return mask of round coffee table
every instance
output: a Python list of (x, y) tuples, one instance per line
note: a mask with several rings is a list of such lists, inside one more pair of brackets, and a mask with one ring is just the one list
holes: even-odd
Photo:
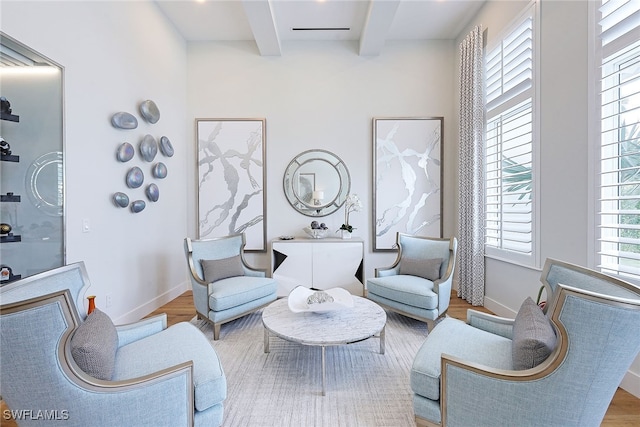
[(322, 350), (322, 395), (325, 395), (325, 350), (326, 346), (344, 345), (361, 341), (378, 335), (380, 339), (380, 354), (384, 354), (385, 344), (385, 337), (386, 313), (379, 305), (365, 298), (354, 296), (354, 307), (322, 313), (310, 312), (293, 313), (289, 308), (287, 298), (278, 299), (263, 310), (262, 318), (265, 329), (264, 334), (264, 352), (269, 354), (269, 338), (271, 334), (285, 340), (311, 346), (320, 346)]

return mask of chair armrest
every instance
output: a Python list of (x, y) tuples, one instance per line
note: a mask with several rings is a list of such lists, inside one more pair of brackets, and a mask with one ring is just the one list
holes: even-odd
[(194, 425), (194, 402), (193, 365), (191, 361), (170, 367), (145, 376), (121, 381), (102, 381), (89, 376), (78, 368), (68, 353), (67, 364), (62, 368), (70, 369), (72, 374), (68, 376), (70, 382), (64, 385), (63, 389), (57, 389), (56, 393), (65, 393), (64, 388), (70, 387), (74, 389), (67, 391), (76, 395), (80, 390), (78, 406), (68, 403), (62, 407), (69, 408), (69, 416), (85, 425), (91, 425), (97, 420), (109, 420), (109, 425), (139, 425), (141, 415), (141, 408), (144, 408), (144, 422), (150, 425)]
[(254, 267), (249, 263), (245, 257), (244, 244), (241, 250), (241, 261), (244, 269), (245, 275), (253, 277), (267, 277), (267, 269), (263, 269)]
[(249, 266), (245, 265), (244, 267), (246, 276), (255, 277), (265, 277), (268, 275), (267, 274), (266, 270), (253, 268)]
[[(555, 404), (556, 394), (566, 387), (566, 392), (570, 392), (571, 388), (565, 384), (559, 387), (557, 379), (552, 375), (562, 364), (567, 355), (567, 346), (559, 345), (556, 349), (543, 363), (532, 369), (524, 370), (509, 370), (497, 369), (466, 361), (446, 354), (442, 354), (441, 363), (441, 372), (442, 376), (440, 402), (442, 421), (441, 425), (504, 425), (504, 420), (509, 420), (510, 425), (524, 425), (531, 424), (532, 420), (540, 420), (540, 414), (548, 413), (550, 407)], [(480, 394), (478, 390), (485, 391)]]
[(376, 268), (375, 271), (375, 277), (385, 277), (389, 276), (398, 275), (399, 273), (399, 263), (397, 262), (393, 265), (388, 267), (380, 268)]
[(438, 315), (445, 313), (448, 309), (450, 304), (452, 284), (452, 275), (446, 280), (442, 281), (438, 280), (434, 282), (433, 290), (438, 296)]
[(121, 347), (130, 343), (154, 334), (155, 334), (167, 328), (167, 317), (165, 313), (164, 313), (132, 323), (123, 325), (116, 326), (116, 330), (118, 335), (119, 347)]
[(510, 339), (512, 339), (512, 332), (514, 319), (500, 317), (486, 313), (471, 309), (467, 310), (467, 323), (476, 328)]

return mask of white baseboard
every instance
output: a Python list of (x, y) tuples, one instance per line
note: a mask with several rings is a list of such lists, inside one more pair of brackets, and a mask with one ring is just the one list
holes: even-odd
[(502, 304), (501, 304), (494, 300), (485, 296), (484, 301), (484, 307), (491, 311), (496, 315), (502, 317), (511, 318), (515, 318), (517, 311), (514, 311)]
[[(620, 387), (636, 397), (640, 398), (640, 375), (637, 374), (629, 370), (624, 377), (620, 385)], [(498, 316), (510, 318), (515, 318), (517, 312), (514, 311), (492, 299), (485, 297), (484, 302), (484, 307), (490, 310)]]
[(162, 294), (157, 297), (114, 320), (115, 325), (125, 324), (135, 322), (141, 319), (160, 307), (164, 305), (191, 289), (190, 283), (185, 281), (177, 286)]
[(631, 371), (627, 371), (627, 372), (622, 381), (620, 387), (634, 396), (640, 399), (640, 375), (635, 373)]

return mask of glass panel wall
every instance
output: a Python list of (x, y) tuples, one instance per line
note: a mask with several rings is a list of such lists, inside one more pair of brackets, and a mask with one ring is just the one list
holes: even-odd
[(63, 68), (5, 34), (0, 33), (0, 99), (2, 103), (0, 121), (0, 194), (2, 198), (0, 205), (0, 275), (2, 285), (65, 264), (64, 217), (63, 101)]

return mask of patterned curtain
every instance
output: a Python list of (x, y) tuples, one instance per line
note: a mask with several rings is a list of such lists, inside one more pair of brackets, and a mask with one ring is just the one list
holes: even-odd
[(476, 26), (460, 45), (460, 84), (459, 165), (459, 256), (458, 269), (459, 277), (458, 296), (463, 298), (476, 307), (484, 304), (484, 259), (484, 185), (484, 79), (483, 32), (481, 26)]

